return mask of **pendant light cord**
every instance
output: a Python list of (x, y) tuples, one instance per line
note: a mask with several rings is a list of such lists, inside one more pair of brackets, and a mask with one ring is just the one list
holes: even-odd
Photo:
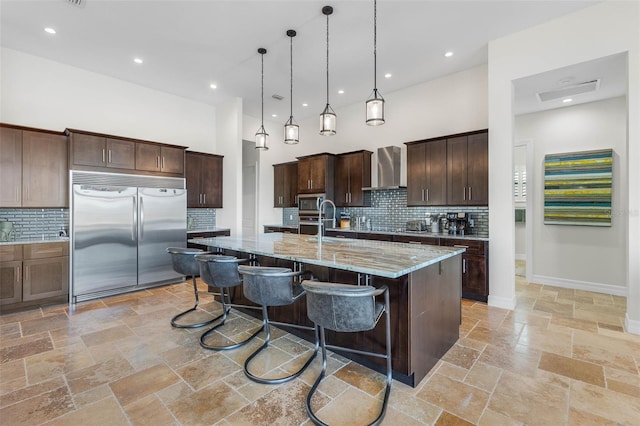
[(327, 105), (329, 105), (329, 16), (327, 13), (326, 18), (327, 16), (326, 33), (326, 42), (327, 46), (326, 57), (326, 62), (327, 66), (326, 71), (326, 87), (327, 101)]
[(290, 36), (290, 119), (294, 118), (293, 117), (292, 112), (292, 107), (293, 101), (292, 97), (293, 89), (293, 47), (292, 49), (293, 36)]
[(264, 95), (263, 97), (264, 89), (264, 55), (265, 54), (261, 53), (261, 126), (264, 127)]
[(377, 2), (378, 1), (374, 0), (374, 92), (377, 92)]

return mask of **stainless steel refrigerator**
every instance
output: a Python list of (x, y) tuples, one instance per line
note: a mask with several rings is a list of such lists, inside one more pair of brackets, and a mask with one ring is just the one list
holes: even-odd
[[(121, 175), (93, 174), (79, 175), (73, 177), (72, 192), (71, 238), (72, 244), (71, 262), (72, 266), (72, 302), (135, 290), (142, 287), (179, 281), (182, 277), (173, 270), (170, 256), (166, 252), (167, 247), (186, 247), (186, 190), (184, 186), (184, 179), (166, 178), (158, 180), (148, 177), (131, 177), (131, 183), (153, 184), (157, 186), (168, 183), (182, 188), (127, 186), (121, 183), (128, 183)], [(87, 181), (91, 183), (74, 183), (78, 181)]]

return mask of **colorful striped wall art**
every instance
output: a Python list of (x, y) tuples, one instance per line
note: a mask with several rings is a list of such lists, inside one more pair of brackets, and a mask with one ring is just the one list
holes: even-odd
[(611, 226), (612, 192), (613, 150), (608, 149), (600, 150), (545, 155), (544, 174), (544, 224), (567, 225)]

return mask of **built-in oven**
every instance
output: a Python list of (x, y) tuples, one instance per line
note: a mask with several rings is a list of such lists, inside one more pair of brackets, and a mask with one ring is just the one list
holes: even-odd
[(313, 235), (322, 234), (324, 223), (324, 214), (319, 211), (321, 203), (325, 200), (325, 193), (320, 193), (316, 194), (298, 194), (298, 202), (299, 234)]
[(299, 216), (299, 234), (306, 235), (314, 235), (318, 234), (322, 235), (324, 221), (318, 218), (317, 214), (314, 216)]

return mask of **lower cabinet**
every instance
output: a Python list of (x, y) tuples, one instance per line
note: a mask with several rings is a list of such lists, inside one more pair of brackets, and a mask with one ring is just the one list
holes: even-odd
[(36, 305), (40, 301), (62, 301), (68, 295), (69, 279), (69, 271), (68, 242), (54, 242), (48, 243), (6, 245), (0, 246), (0, 305), (15, 307)]
[(264, 233), (275, 233), (280, 232), (285, 233), (298, 234), (298, 228), (296, 227), (287, 227), (273, 226), (269, 226), (265, 225), (264, 228)]

